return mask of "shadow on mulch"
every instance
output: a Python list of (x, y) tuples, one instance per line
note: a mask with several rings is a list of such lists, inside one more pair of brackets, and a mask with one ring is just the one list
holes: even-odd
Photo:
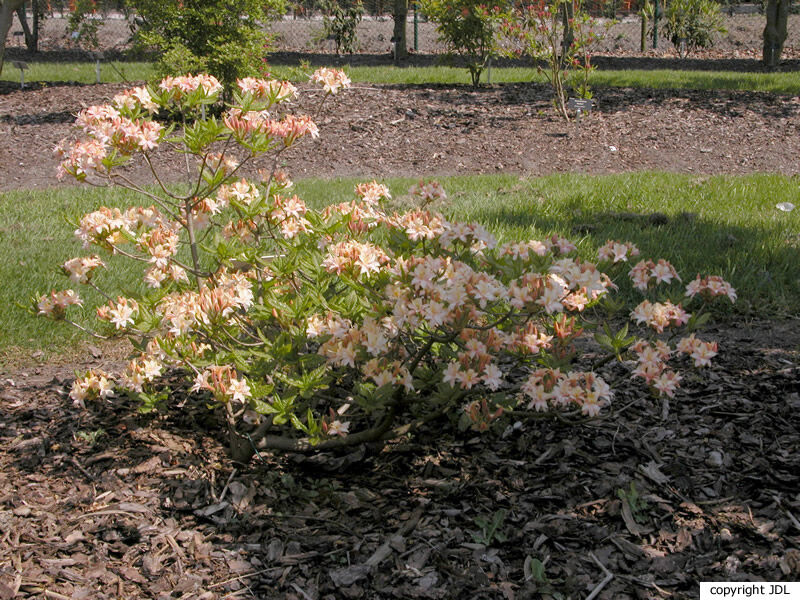
[(73, 598), (317, 598), (531, 598), (548, 592), (578, 599), (599, 588), (598, 598), (697, 598), (699, 581), (790, 581), (800, 577), (800, 461), (797, 451), (800, 399), (797, 323), (764, 323), (714, 331), (723, 351), (713, 369), (685, 376), (683, 391), (667, 405), (649, 398), (641, 387), (628, 383), (617, 390), (615, 416), (573, 426), (555, 419), (507, 422), (489, 434), (459, 433), (446, 421), (431, 424), (414, 438), (336, 456), (261, 455), (248, 465), (231, 466), (220, 438), (207, 434), (206, 412), (188, 403), (163, 414), (141, 416), (132, 403), (118, 401), (76, 410), (63, 395), (69, 381), (62, 372), (16, 373), (0, 394), (0, 596), (35, 597), (47, 591)]

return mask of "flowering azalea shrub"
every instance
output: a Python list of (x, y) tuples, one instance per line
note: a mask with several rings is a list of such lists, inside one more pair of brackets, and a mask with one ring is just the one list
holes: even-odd
[[(599, 310), (616, 285), (597, 264), (577, 258), (575, 245), (560, 237), (501, 244), (481, 225), (455, 222), (429, 208), (446, 194), (438, 183), (422, 181), (410, 191), (418, 206), (402, 214), (385, 209), (390, 190), (376, 182), (357, 185), (353, 200), (314, 211), (292, 192), (292, 181), (274, 167), (279, 154), (305, 138), (319, 135), (312, 117), (281, 112), (298, 91), (286, 82), (244, 79), (222, 118), (194, 118), (180, 132), (152, 118), (164, 109), (198, 117), (198, 107), (215, 101), (220, 89), (213, 77), (186, 77), (164, 80), (158, 88), (138, 88), (117, 96), (111, 105), (84, 109), (77, 122), (88, 138), (63, 149), (62, 173), (93, 184), (116, 184), (137, 188), (118, 167), (139, 156), (157, 171), (154, 149), (169, 143), (185, 151), (194, 177), (186, 194), (163, 185), (139, 190), (147, 204), (126, 209), (101, 208), (81, 218), (75, 233), (91, 254), (66, 261), (62, 269), (73, 282), (94, 288), (107, 300), (96, 308), (99, 335), (127, 335), (137, 348), (123, 373), (87, 372), (74, 381), (70, 394), (76, 404), (132, 393), (152, 407), (164, 391), (166, 370), (185, 376), (190, 393), (225, 416), (234, 458), (247, 461), (258, 446), (304, 451), (375, 440), (397, 433), (393, 427), (460, 411), (465, 423), (484, 430), (505, 412), (563, 410), (594, 417), (612, 401), (611, 384), (578, 352), (579, 339), (594, 327), (600, 348), (629, 365), (630, 376), (643, 379), (658, 395), (673, 396), (680, 381), (678, 366), (707, 366), (718, 347), (693, 335), (679, 339), (662, 335), (699, 323), (680, 303), (645, 300), (630, 313), (642, 336), (595, 328), (585, 314)], [(134, 298), (103, 289), (101, 272), (110, 253), (140, 262), (147, 291)], [(679, 278), (667, 261), (640, 261), (628, 272), (636, 287), (649, 294)], [(75, 290), (52, 291), (33, 300), (39, 316), (75, 323), (70, 313), (83, 302)], [(736, 296), (732, 288), (718, 277), (696, 278), (686, 288), (686, 302)], [(639, 253), (633, 245), (611, 241), (599, 250), (599, 262), (625, 275), (625, 264)], [(332, 96), (350, 83), (340, 71), (320, 70), (311, 77)], [(248, 163), (268, 158), (270, 166), (249, 180), (242, 175)]]

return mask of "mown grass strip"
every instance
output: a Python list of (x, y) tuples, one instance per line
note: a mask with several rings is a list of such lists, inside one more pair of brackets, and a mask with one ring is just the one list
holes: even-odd
[[(96, 64), (92, 62), (42, 62), (30, 61), (25, 72), (25, 82), (73, 82), (85, 84), (96, 84)], [(123, 62), (119, 61), (105, 62), (101, 61), (100, 68), (101, 83), (138, 82), (154, 78), (154, 70), (151, 62)], [(0, 75), (1, 80), (20, 82), (20, 71), (14, 67), (12, 61), (7, 59)]]
[[(654, 70), (608, 70), (595, 70), (591, 75), (590, 85), (597, 87), (610, 87), (689, 90), (735, 90), (789, 94), (800, 94), (800, 72), (782, 72), (768, 73), (750, 72), (675, 70), (658, 69)], [(470, 78), (466, 69), (447, 66), (408, 67), (376, 66), (348, 66), (343, 67), (354, 82), (381, 84), (432, 84), (437, 85), (470, 84)], [(491, 69), (491, 83), (546, 82), (545, 78), (532, 67), (501, 67)], [(298, 79), (298, 68), (276, 65), (271, 68), (275, 75), (282, 78)], [(487, 82), (488, 72), (484, 72), (483, 82)]]
[[(786, 213), (776, 209), (776, 203), (797, 201), (793, 179), (777, 175), (699, 177), (659, 173), (636, 173), (609, 176), (557, 175), (535, 179), (511, 175), (442, 177), (449, 199), (438, 209), (456, 219), (482, 222), (502, 241), (540, 238), (557, 232), (576, 241), (584, 258), (594, 260), (596, 249), (608, 239), (630, 240), (640, 247), (643, 257), (670, 259), (686, 279), (698, 273), (723, 275), (738, 289), (740, 300), (729, 314), (767, 317), (799, 313), (800, 300), (800, 209)], [(68, 326), (34, 318), (22, 308), (35, 294), (71, 286), (58, 268), (66, 259), (86, 253), (72, 235), (73, 226), (66, 222), (102, 205), (128, 206), (136, 199), (130, 193), (72, 186), (53, 190), (17, 191), (0, 194), (0, 245), (5, 252), (0, 268), (0, 359), (29, 354), (37, 349), (59, 352), (86, 338)], [(352, 198), (356, 179), (311, 179), (296, 182), (297, 193), (315, 207)], [(139, 287), (141, 267), (124, 260), (112, 260), (110, 269), (96, 279), (103, 288), (129, 290)], [(407, 205), (406, 191), (413, 181), (409, 179), (388, 179), (397, 209)], [(638, 301), (635, 290), (622, 289), (630, 301)], [(87, 308), (83, 317), (90, 323), (93, 314)], [(82, 291), (90, 303), (98, 299)]]
[[(679, 70), (609, 70), (595, 70), (591, 76), (591, 85), (597, 87), (622, 87), (655, 89), (732, 90), (794, 94), (800, 93), (800, 72), (776, 72), (772, 73), (750, 72)], [(343, 66), (354, 82), (378, 84), (442, 85), (471, 84), (467, 69), (443, 65), (414, 67), (374, 66)], [(96, 81), (95, 62), (30, 62), (24, 78), (29, 82), (59, 82), (68, 81), (90, 84)], [(154, 70), (149, 62), (117, 62), (101, 63), (101, 80), (107, 83), (144, 81), (154, 77)], [(545, 82), (544, 78), (532, 67), (500, 67), (491, 69), (491, 83)], [(271, 65), (273, 76), (299, 81), (307, 77), (298, 66)], [(19, 71), (7, 60), (0, 79), (19, 82)], [(483, 81), (487, 82), (488, 72), (484, 76)]]

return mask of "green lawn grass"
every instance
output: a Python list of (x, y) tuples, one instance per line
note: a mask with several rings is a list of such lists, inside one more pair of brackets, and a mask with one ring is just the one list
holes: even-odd
[(591, 74), (590, 85), (599, 87), (603, 86), (660, 89), (723, 90), (734, 90), (768, 92), (784, 94), (800, 94), (800, 72), (777, 72), (773, 73), (751, 72), (658, 70), (598, 70)]
[[(442, 177), (449, 200), (438, 209), (459, 220), (479, 220), (503, 241), (539, 238), (556, 232), (577, 241), (581, 255), (593, 260), (597, 247), (609, 239), (631, 240), (640, 247), (643, 257), (665, 258), (673, 262), (686, 279), (698, 273), (719, 274), (733, 283), (741, 297), (730, 316), (769, 316), (799, 314), (800, 300), (800, 210), (786, 213), (775, 208), (776, 202), (798, 202), (795, 181), (778, 175), (727, 176), (703, 178), (675, 174), (639, 173), (608, 176), (559, 175), (533, 179), (511, 175)], [(34, 318), (17, 305), (51, 289), (69, 287), (69, 281), (59, 273), (58, 266), (68, 258), (86, 253), (72, 235), (73, 226), (66, 222), (103, 204), (125, 206), (134, 201), (130, 193), (79, 187), (67, 187), (51, 190), (12, 191), (0, 195), (0, 242), (5, 260), (0, 263), (0, 304), (0, 360), (27, 356), (39, 349), (57, 354), (87, 338), (66, 325)], [(297, 181), (297, 191), (312, 207), (351, 199), (356, 179), (312, 180)], [(130, 290), (141, 268), (121, 259), (97, 280), (103, 287)], [(396, 203), (401, 204), (412, 179), (387, 179)], [(636, 292), (627, 291), (633, 302)]]
[[(800, 93), (800, 72), (777, 72), (773, 73), (709, 71), (653, 70), (598, 70), (591, 74), (591, 85), (597, 87), (623, 87), (665, 89), (742, 90), (794, 94)], [(412, 67), (377, 66), (344, 66), (353, 82), (381, 84), (470, 84), (470, 77), (466, 69), (446, 66)], [(95, 83), (95, 64), (91, 62), (30, 62), (24, 78), (29, 82), (40, 81), (54, 82), (71, 81), (83, 83)], [(101, 80), (106, 83), (147, 80), (154, 76), (152, 64), (144, 62), (117, 62), (101, 63)], [(533, 68), (520, 67), (504, 67), (491, 69), (491, 83), (546, 82)], [(271, 65), (272, 72), (275, 77), (298, 80), (303, 78), (299, 68), (285, 65)], [(19, 82), (19, 71), (7, 60), (0, 79)], [(486, 72), (482, 81), (488, 80)]]
[[(590, 77), (590, 87), (619, 87), (667, 89), (720, 90), (742, 90), (792, 94), (800, 93), (800, 72), (764, 73), (746, 72), (661, 70), (595, 70)], [(470, 84), (470, 76), (466, 69), (444, 66), (399, 68), (382, 66), (378, 67), (355, 66), (345, 68), (353, 82), (389, 84)], [(546, 79), (533, 68), (513, 67), (492, 68), (491, 83), (541, 82), (546, 84)], [(276, 75), (284, 78), (291, 77), (297, 71), (287, 67), (274, 66), (273, 70)], [(488, 75), (485, 71), (482, 82), (486, 83)]]
[[(75, 82), (87, 84), (96, 83), (96, 64), (92, 62), (42, 62), (30, 61), (25, 72), (25, 82)], [(148, 80), (154, 76), (154, 72), (152, 64), (148, 62), (122, 62), (118, 61), (106, 62), (101, 62), (100, 70), (101, 82), (106, 83), (133, 82)], [(0, 79), (19, 82), (20, 78), (20, 71), (12, 65), (12, 61), (6, 59)]]

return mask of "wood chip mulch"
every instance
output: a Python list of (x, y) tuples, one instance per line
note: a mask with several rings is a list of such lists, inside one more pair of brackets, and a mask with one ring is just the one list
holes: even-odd
[(722, 352), (714, 368), (686, 378), (683, 390), (666, 406), (633, 383), (620, 388), (615, 399), (616, 415), (577, 426), (550, 420), (512, 423), (486, 434), (460, 433), (447, 422), (433, 423), (416, 437), (340, 455), (304, 457), (262, 454), (249, 465), (232, 465), (226, 457), (225, 443), (204, 431), (207, 415), (189, 404), (161, 414), (141, 415), (130, 402), (116, 401), (76, 410), (64, 394), (72, 376), (64, 367), (42, 366), (3, 375), (0, 397), (0, 598), (87, 598), (221, 599), (225, 598), (354, 599), (697, 598), (699, 581), (797, 581), (800, 574), (800, 460), (797, 450), (800, 407), (799, 324), (772, 321), (716, 329)]

